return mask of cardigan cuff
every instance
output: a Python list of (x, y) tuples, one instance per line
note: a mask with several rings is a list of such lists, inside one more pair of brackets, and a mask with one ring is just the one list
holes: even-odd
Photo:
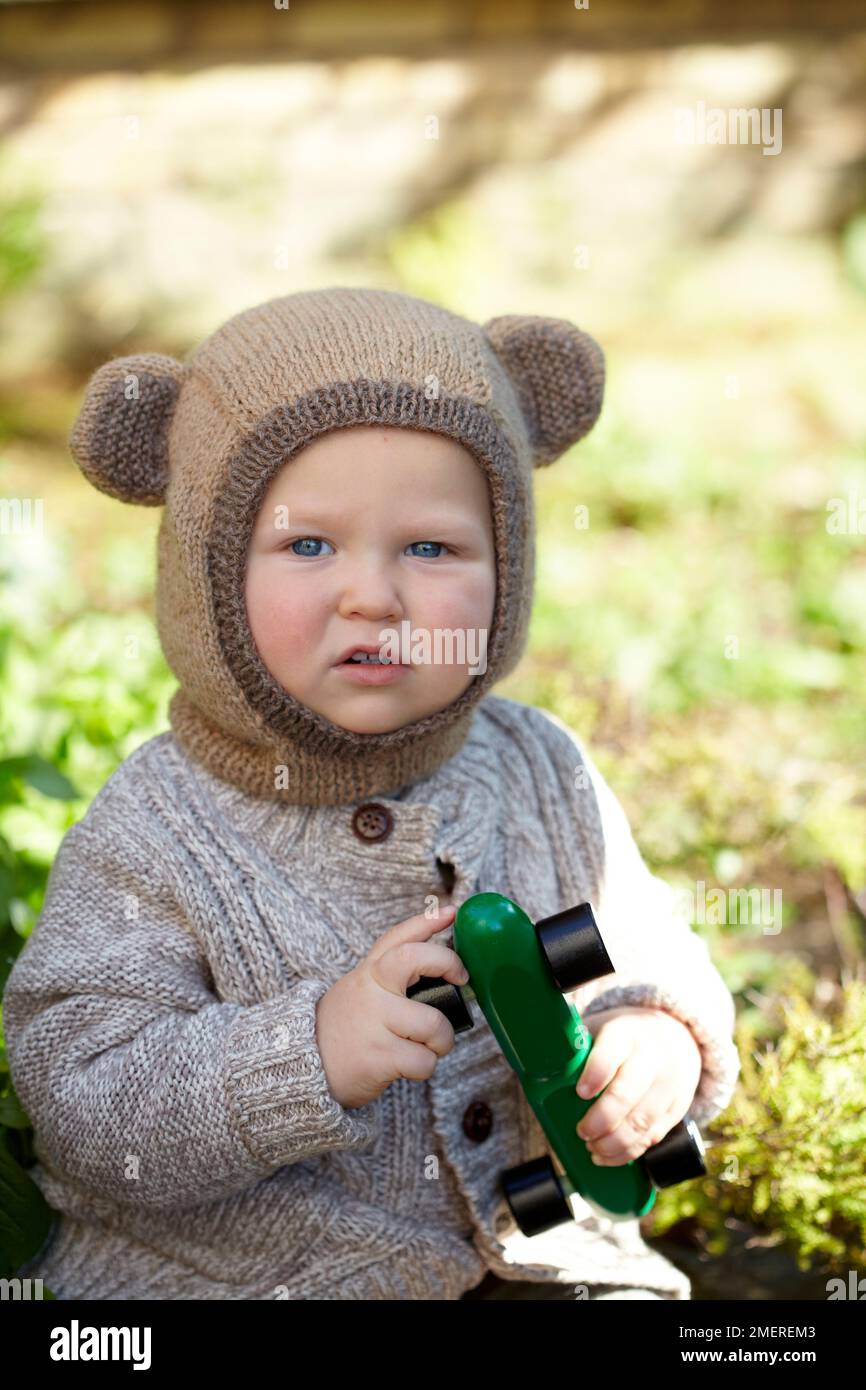
[(596, 1012), (622, 1006), (643, 1006), (663, 1009), (688, 1027), (702, 1052), (702, 1070), (694, 1098), (687, 1113), (698, 1123), (711, 1119), (727, 1107), (733, 1095), (740, 1070), (739, 1055), (729, 1027), (711, 1028), (691, 1010), (683, 998), (657, 985), (646, 982), (611, 987), (594, 998), (582, 1012), (584, 1018)]
[(344, 1108), (330, 1092), (316, 1036), (316, 1005), (329, 987), (323, 980), (303, 980), (281, 996), (240, 1010), (227, 1039), (227, 1084), (231, 1113), (244, 1142), (257, 1161), (275, 1168), (335, 1150), (364, 1148), (380, 1135), (377, 1101), (352, 1109)]

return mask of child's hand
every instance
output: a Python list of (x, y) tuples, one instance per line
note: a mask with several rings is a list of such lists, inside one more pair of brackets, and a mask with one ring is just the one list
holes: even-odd
[(690, 1030), (668, 1012), (645, 1007), (625, 1006), (599, 1011), (583, 1020), (595, 1041), (578, 1086), (578, 1093), (591, 1098), (604, 1089), (604, 1094), (595, 1100), (577, 1127), (579, 1137), (593, 1141), (588, 1147), (600, 1163), (617, 1166), (639, 1157), (658, 1142), (683, 1118), (694, 1097), (703, 1066), (700, 1049)]
[(449, 905), (432, 918), (420, 913), (386, 931), (366, 957), (350, 972), (336, 982), (318, 1001), (316, 1019), (317, 1040), (329, 1087), (335, 1098), (346, 1108), (360, 1107), (375, 1099), (397, 1077), (426, 1081), (432, 1075), (438, 1058), (447, 1054), (455, 1043), (454, 1029), (443, 1013), (432, 1006), (406, 997), (406, 990), (422, 976), (446, 979), (457, 985), (468, 983), (469, 974), (452, 948), (429, 938), (453, 925), (456, 909)]

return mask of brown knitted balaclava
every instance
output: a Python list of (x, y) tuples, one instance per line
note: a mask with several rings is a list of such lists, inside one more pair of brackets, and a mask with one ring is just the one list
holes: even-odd
[[(278, 297), (233, 316), (184, 360), (146, 352), (110, 360), (93, 373), (69, 441), (76, 462), (93, 485), (121, 501), (164, 507), (158, 542), (157, 624), (165, 656), (179, 683), (168, 710), (173, 732), (185, 751), (219, 777), (256, 796), (306, 805), (336, 805), (394, 792), (433, 771), (462, 747), (478, 700), (518, 664), (526, 641), (533, 593), (535, 552), (532, 469), (553, 462), (592, 428), (601, 408), (605, 367), (598, 343), (564, 319), (517, 315), (498, 316), (481, 325), (419, 298), (390, 290), (333, 288)], [(390, 732), (360, 733), (343, 728), (296, 700), (271, 676), (254, 645), (246, 614), (245, 577), (248, 542), (266, 489), (280, 466), (315, 438), (332, 429), (367, 423), (441, 432), (457, 440), (475, 457), (488, 482), (496, 557), (496, 599), (483, 670), (449, 706)]]

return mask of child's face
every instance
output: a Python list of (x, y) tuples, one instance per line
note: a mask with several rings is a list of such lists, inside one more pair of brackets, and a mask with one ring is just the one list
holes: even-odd
[[(492, 623), (496, 588), (495, 550), (486, 479), (479, 464), (457, 440), (432, 432), (376, 425), (360, 425), (322, 434), (292, 458), (273, 478), (257, 516), (248, 554), (245, 595), (249, 626), (261, 658), (280, 685), (302, 703), (340, 726), (361, 733), (388, 732), (450, 705), (471, 684)], [(429, 662), (415, 658), (385, 684), (366, 684), (337, 662), (352, 645), (384, 646), (384, 628), (408, 631), (414, 650), (418, 633), (429, 633)], [(462, 652), (447, 637), (435, 642), (436, 631), (465, 630), (468, 639)]]

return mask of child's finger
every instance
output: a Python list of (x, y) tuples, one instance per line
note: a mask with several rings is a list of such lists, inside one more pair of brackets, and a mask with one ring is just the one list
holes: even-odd
[(590, 1054), (577, 1085), (577, 1094), (584, 1099), (595, 1097), (610, 1084), (619, 1068), (630, 1054), (632, 1049), (632, 1037), (627, 1030), (614, 1027), (617, 1020), (613, 1019), (602, 1028), (594, 1039)]
[(449, 946), (432, 941), (405, 941), (393, 947), (376, 960), (371, 973), (376, 981), (384, 988), (395, 994), (405, 995), (408, 988), (423, 976), (446, 980), (458, 986), (468, 983), (469, 976), (459, 957)]
[(618, 1139), (620, 1127), (631, 1112), (636, 1111), (658, 1078), (658, 1062), (647, 1049), (638, 1049), (630, 1052), (619, 1066), (614, 1076), (601, 1097), (594, 1102), (577, 1127), (578, 1136), (586, 1140), (599, 1140), (616, 1132)]
[(384, 932), (368, 953), (367, 960), (377, 960), (387, 950), (408, 941), (423, 941), (452, 926), (456, 916), (456, 908), (449, 906), (439, 908), (431, 917), (422, 912), (396, 924)]
[(638, 1101), (613, 1132), (596, 1140), (593, 1146), (593, 1156), (604, 1163), (617, 1166), (637, 1158), (662, 1140), (684, 1112), (666, 1081), (660, 1079)]
[(389, 1002), (384, 1018), (387, 1027), (396, 1037), (424, 1044), (439, 1056), (445, 1056), (454, 1045), (455, 1037), (452, 1025), (440, 1011), (430, 1006), (395, 995)]

